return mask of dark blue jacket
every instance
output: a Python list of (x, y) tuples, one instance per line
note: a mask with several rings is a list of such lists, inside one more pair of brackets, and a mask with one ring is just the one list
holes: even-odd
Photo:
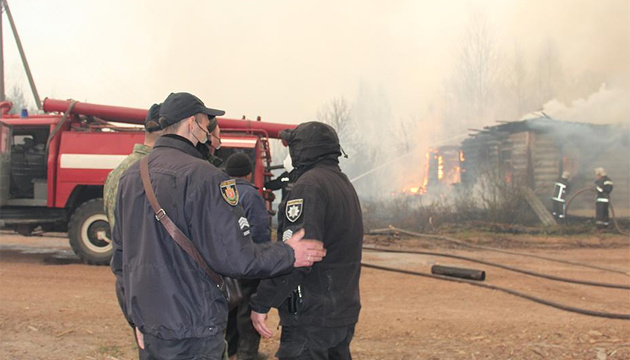
[[(116, 277), (117, 294), (123, 313), (130, 324), (138, 327), (140, 331), (167, 340), (207, 337), (223, 331), (226, 325), (228, 310), (225, 298), (217, 287), (198, 266), (174, 241), (155, 217), (144, 191), (139, 170), (138, 162), (123, 173), (120, 182), (115, 213), (116, 222), (112, 233), (114, 250), (111, 267)], [(165, 135), (158, 139), (148, 159), (151, 181), (159, 203), (173, 221), (196, 246), (210, 267), (219, 274), (233, 277), (260, 278), (279, 275), (291, 271), (295, 253), (290, 247), (281, 243), (254, 244), (248, 234), (249, 228), (242, 207), (234, 201), (236, 188), (234, 180), (203, 159), (189, 141), (176, 135)]]
[(239, 197), (239, 202), (243, 208), (246, 217), (249, 222), (252, 240), (256, 243), (262, 243), (270, 241), (269, 215), (264, 200), (254, 185), (250, 182), (243, 179), (237, 178), (236, 181)]

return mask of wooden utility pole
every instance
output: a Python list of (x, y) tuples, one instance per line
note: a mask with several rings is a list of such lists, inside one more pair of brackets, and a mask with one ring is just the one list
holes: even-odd
[(0, 4), (0, 102), (5, 101), (6, 99), (5, 91), (4, 74), (4, 64), (3, 41), (3, 29), (2, 12), (4, 12), (4, 0)]
[[(42, 106), (40, 98), (38, 93), (26, 58), (15, 24), (8, 5), (7, 0), (0, 0), (0, 3), (7, 15), (20, 55), (34, 98), (38, 110), (42, 110)], [(2, 73), (0, 75), (2, 75), (2, 95), (4, 99), (4, 69), (2, 69)], [(0, 61), (3, 66), (3, 59)], [(0, 56), (4, 53), (0, 51)], [(2, 43), (0, 40), (0, 46)]]

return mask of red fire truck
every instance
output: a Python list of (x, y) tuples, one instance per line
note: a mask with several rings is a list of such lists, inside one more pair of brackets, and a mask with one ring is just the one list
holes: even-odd
[[(28, 235), (39, 226), (45, 231), (67, 231), (70, 244), (75, 253), (88, 264), (107, 264), (111, 256), (111, 233), (103, 207), (103, 186), (108, 173), (114, 168), (131, 152), (134, 144), (144, 142), (144, 130), (142, 126), (147, 110), (47, 99), (43, 102), (44, 115), (8, 115), (12, 105), (9, 101), (0, 103), (0, 227), (14, 230), (23, 235)], [(216, 155), (224, 159), (234, 152), (239, 151), (248, 153), (254, 165), (253, 182), (260, 190), (270, 177), (271, 161), (269, 139), (278, 137), (281, 130), (296, 126), (258, 121), (218, 118), (221, 129), (222, 147)], [(262, 192), (265, 198), (270, 206), (273, 196), (272, 192)]]

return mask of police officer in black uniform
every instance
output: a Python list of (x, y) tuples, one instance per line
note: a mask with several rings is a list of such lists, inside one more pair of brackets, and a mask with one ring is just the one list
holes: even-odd
[(604, 169), (600, 167), (595, 169), (596, 178), (595, 185), (597, 194), (596, 203), (596, 223), (598, 227), (607, 227), (609, 224), (609, 213), (608, 209), (610, 200), (610, 194), (613, 189), (613, 182), (607, 175)]
[(294, 169), (295, 182), (279, 214), (278, 238), (285, 241), (300, 229), (304, 229), (308, 238), (321, 240), (328, 251), (323, 261), (311, 267), (293, 270), (290, 274), (262, 281), (251, 301), (253, 325), (266, 339), (272, 335), (265, 322), (267, 314), (271, 307), (278, 308), (282, 330), (280, 347), (276, 355), (279, 359), (351, 359), (349, 347), (360, 311), (359, 282), (363, 229), (361, 209), (356, 192), (346, 175), (341, 172), (338, 163), (341, 150), (337, 135), (333, 128), (320, 122), (307, 122), (283, 134), (287, 139)]

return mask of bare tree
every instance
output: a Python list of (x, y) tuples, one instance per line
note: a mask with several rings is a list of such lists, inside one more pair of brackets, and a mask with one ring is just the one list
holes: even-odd
[(7, 101), (10, 101), (14, 104), (10, 112), (12, 114), (19, 114), (22, 109), (27, 109), (30, 113), (37, 110), (29, 105), (25, 98), (24, 93), (21, 87), (14, 85), (11, 89), (7, 97)]
[(518, 43), (515, 43), (513, 52), (510, 63), (506, 67), (507, 72), (503, 75), (505, 80), (502, 84), (506, 89), (504, 96), (506, 96), (504, 103), (507, 108), (503, 115), (510, 119), (517, 119), (527, 113), (538, 109), (531, 105), (533, 94), (532, 90), (533, 86), (530, 75), (528, 72), (523, 52)]
[(460, 58), (456, 70), (456, 78), (459, 82), (458, 86), (460, 101), (467, 105), (468, 110), (474, 118), (479, 119), (486, 115), (487, 108), (490, 103), (498, 63), (493, 34), (488, 25), (485, 16), (481, 13), (472, 13), (466, 32), (466, 37), (460, 51)]
[(561, 65), (556, 44), (549, 38), (544, 45), (539, 56), (536, 76), (537, 90), (537, 104), (540, 109), (548, 101), (553, 99), (558, 95), (562, 85), (563, 78)]
[(519, 117), (524, 114), (526, 110), (527, 95), (526, 94), (526, 79), (527, 75), (523, 59), (523, 55), (522, 51), (518, 45), (515, 45), (514, 56), (511, 72), (511, 86), (514, 99), (514, 107)]
[(351, 107), (344, 97), (336, 97), (320, 107), (317, 112), (316, 118), (320, 121), (329, 125), (336, 130), (343, 147), (351, 147), (354, 143), (354, 127), (352, 123), (352, 111)]
[(405, 154), (409, 152), (412, 148), (414, 143), (418, 140), (415, 135), (417, 127), (420, 121), (417, 116), (411, 115), (405, 118), (400, 118), (396, 125), (394, 133), (397, 140), (397, 148), (401, 154)]
[(452, 77), (444, 83), (443, 98), (445, 106), (445, 120), (451, 125), (447, 132), (459, 133), (464, 129), (471, 126), (478, 126), (485, 121), (493, 109), (492, 98), (497, 79), (498, 67), (498, 59), (493, 33), (489, 26), (483, 13), (479, 12), (472, 12), (469, 22), (465, 29), (465, 35), (459, 47), (458, 56)]

